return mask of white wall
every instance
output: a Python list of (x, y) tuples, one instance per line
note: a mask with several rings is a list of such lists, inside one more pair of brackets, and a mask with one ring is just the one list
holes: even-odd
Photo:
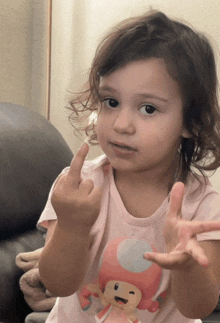
[(47, 1), (37, 0), (0, 0), (0, 102), (9, 102), (21, 105), (36, 111), (46, 116), (47, 62)]
[[(78, 90), (84, 82), (94, 54), (97, 45), (112, 25), (120, 21), (131, 16), (143, 13), (151, 8), (160, 10), (170, 16), (187, 22), (199, 30), (207, 34), (211, 40), (215, 50), (218, 64), (218, 74), (220, 71), (219, 50), (220, 46), (220, 7), (219, 0), (214, 0), (210, 1), (204, 0), (129, 0), (53, 0), (53, 4), (52, 47), (52, 72), (51, 95), (51, 111), (50, 120), (61, 132), (73, 151), (77, 150), (82, 140), (80, 140), (74, 135), (72, 126), (69, 125), (67, 119), (67, 111), (64, 107), (67, 103), (69, 95), (67, 90)], [(220, 169), (212, 178), (214, 186), (220, 191)], [(91, 158), (100, 153), (100, 149), (93, 149), (89, 156)]]

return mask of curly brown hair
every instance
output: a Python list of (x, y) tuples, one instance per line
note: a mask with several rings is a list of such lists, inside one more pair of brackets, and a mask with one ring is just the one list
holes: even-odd
[[(206, 37), (202, 34), (195, 31), (184, 23), (169, 19), (165, 14), (157, 11), (152, 11), (139, 17), (127, 19), (115, 27), (107, 37), (105, 37), (98, 47), (91, 67), (87, 89), (83, 91), (70, 102), (70, 108), (73, 112), (69, 118), (72, 124), (82, 115), (87, 118), (92, 112), (97, 111), (100, 104), (99, 91), (99, 86), (100, 78), (108, 75), (132, 61), (147, 59), (152, 57), (161, 58), (165, 61), (169, 72), (173, 79), (177, 81), (180, 86), (183, 102), (183, 116), (184, 126), (191, 136), (190, 138), (183, 138), (181, 144), (179, 151), (181, 164), (181, 180), (185, 181), (189, 170), (194, 174), (193, 168), (197, 169), (201, 172), (215, 170), (220, 166), (220, 112), (217, 97), (217, 80), (215, 60), (212, 48)], [(83, 130), (90, 139), (90, 143), (97, 144), (97, 137), (95, 129), (95, 121), (85, 126)]]

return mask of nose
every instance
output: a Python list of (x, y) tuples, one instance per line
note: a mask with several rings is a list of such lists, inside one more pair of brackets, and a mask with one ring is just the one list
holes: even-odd
[(125, 108), (121, 108), (118, 112), (115, 119), (114, 126), (114, 130), (119, 133), (133, 134), (135, 132), (134, 117), (131, 111), (128, 110), (130, 109)]

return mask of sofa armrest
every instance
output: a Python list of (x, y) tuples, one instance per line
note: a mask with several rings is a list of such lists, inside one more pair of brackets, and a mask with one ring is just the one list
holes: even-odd
[(22, 276), (24, 272), (16, 266), (15, 261), (16, 256), (20, 253), (26, 252), (33, 251), (44, 246), (44, 238), (42, 233), (36, 229), (20, 235), (15, 236), (11, 239), (5, 240), (0, 243), (0, 257), (1, 261), (0, 270), (0, 284), (1, 288), (0, 303), (0, 321), (8, 322), (13, 323), (23, 323), (25, 318), (31, 311), (29, 307), (25, 302), (23, 294), (20, 289), (19, 282), (20, 277)]

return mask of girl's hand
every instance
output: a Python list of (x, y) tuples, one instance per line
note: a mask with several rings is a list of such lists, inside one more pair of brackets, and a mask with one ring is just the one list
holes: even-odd
[(181, 211), (184, 193), (184, 183), (178, 182), (174, 184), (171, 192), (170, 203), (165, 225), (164, 230), (164, 236), (166, 243), (168, 253), (148, 253), (144, 254), (144, 258), (156, 263), (160, 266), (167, 269), (179, 269), (186, 268), (192, 265), (196, 262), (203, 266), (208, 266), (209, 262), (208, 259), (196, 238), (197, 234), (216, 230), (220, 230), (220, 221), (187, 221), (182, 218)]
[(52, 194), (51, 201), (53, 207), (57, 215), (59, 226), (66, 230), (72, 231), (73, 229), (80, 234), (82, 233), (88, 233), (98, 216), (100, 211), (101, 198), (102, 194), (101, 188), (95, 187), (93, 181), (89, 179), (82, 181), (81, 178), (81, 170), (89, 150), (88, 144), (84, 143), (76, 154), (71, 163), (68, 173), (62, 175), (56, 184)]

